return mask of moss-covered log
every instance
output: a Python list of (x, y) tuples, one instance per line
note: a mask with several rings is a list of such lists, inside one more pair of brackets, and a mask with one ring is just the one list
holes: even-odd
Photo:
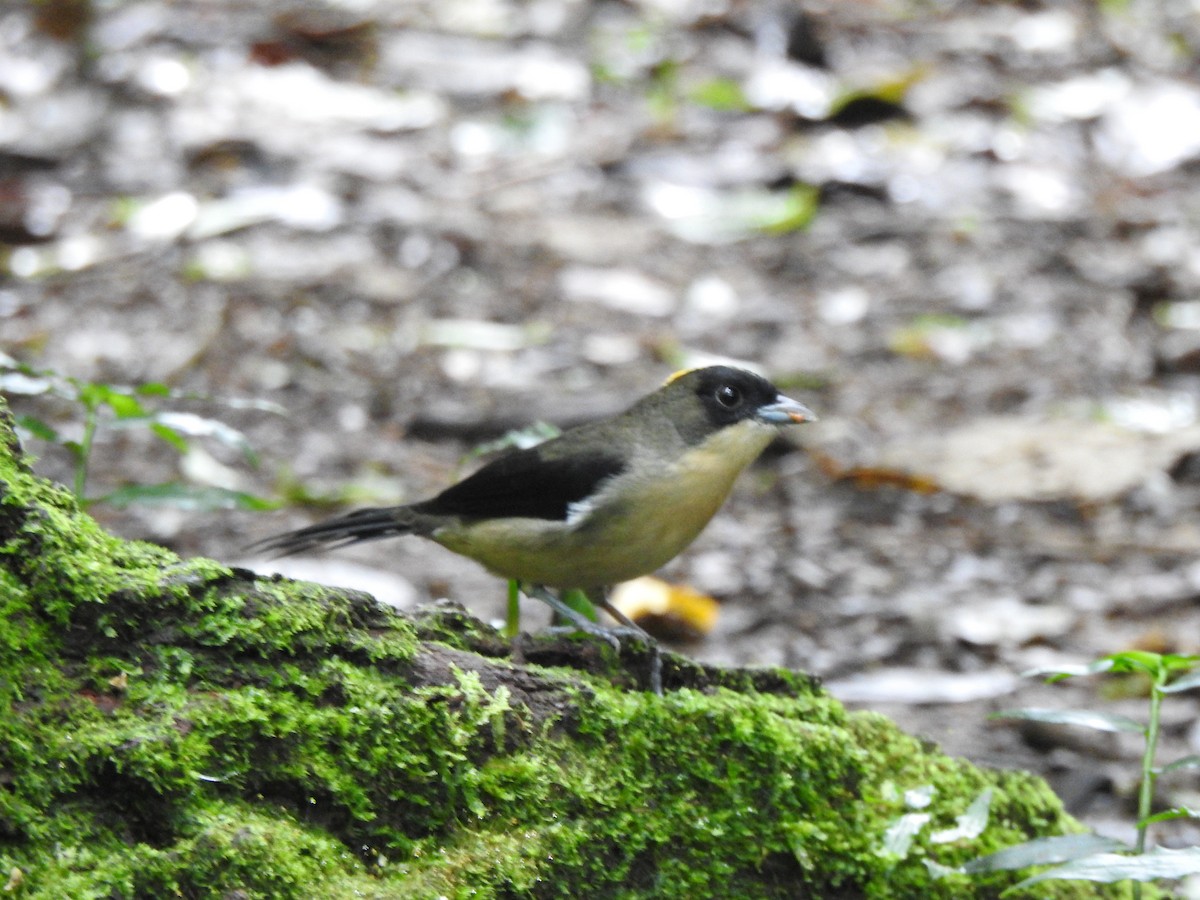
[[(638, 689), (645, 654), (617, 660), (605, 645), (589, 641), (523, 639), (515, 654), (495, 634), (457, 608), (439, 608), (408, 618), (362, 594), (260, 576), (203, 559), (180, 560), (160, 547), (120, 540), (100, 530), (65, 491), (34, 476), (23, 459), (0, 400), (0, 888), (15, 897), (723, 897), (997, 897), (1018, 875), (933, 877), (926, 860), (949, 867), (1029, 837), (1079, 830), (1044, 783), (1026, 774), (987, 771), (937, 753), (873, 714), (849, 714), (808, 678), (781, 671), (723, 671), (667, 656), (665, 697)], [(904, 854), (885, 851), (885, 834), (907, 812), (906, 793), (919, 787), (931, 796), (928, 823)], [(932, 842), (987, 787), (993, 790), (989, 822), (980, 837)], [(1124, 890), (1066, 883), (1038, 889), (1038, 897), (1126, 896)]]

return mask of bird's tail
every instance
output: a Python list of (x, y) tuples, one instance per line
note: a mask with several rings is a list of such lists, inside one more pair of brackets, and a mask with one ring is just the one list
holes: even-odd
[(254, 543), (247, 548), (249, 552), (280, 556), (292, 555), (318, 549), (330, 549), (354, 543), (421, 532), (419, 516), (408, 507), (395, 507), (362, 509), (300, 529), (275, 535)]

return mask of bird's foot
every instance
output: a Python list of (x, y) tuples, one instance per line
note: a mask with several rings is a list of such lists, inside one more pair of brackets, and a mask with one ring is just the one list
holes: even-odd
[(606, 642), (619, 655), (622, 648), (622, 640), (632, 640), (646, 644), (651, 654), (649, 677), (649, 688), (656, 696), (662, 696), (663, 692), (662, 670), (663, 666), (661, 649), (657, 641), (641, 629), (632, 629), (621, 626), (610, 628), (588, 620), (588, 626), (574, 624), (547, 628), (546, 632), (552, 634), (576, 634), (582, 632)]
[[(527, 595), (544, 602), (572, 624), (552, 627), (546, 630), (554, 634), (567, 634), (582, 632), (606, 642), (620, 655), (623, 640), (635, 640), (647, 644), (651, 654), (649, 678), (649, 689), (657, 696), (662, 696), (662, 655), (658, 642), (629, 619), (621, 615), (624, 623), (615, 627), (606, 626), (589, 618), (564, 602), (544, 586), (523, 585), (522, 589)], [(606, 602), (602, 607), (609, 608)]]

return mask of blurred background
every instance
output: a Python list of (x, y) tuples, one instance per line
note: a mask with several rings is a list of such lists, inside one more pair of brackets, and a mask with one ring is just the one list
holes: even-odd
[[(987, 721), (988, 712), (1014, 706), (1082, 706), (1142, 715), (1144, 696), (1083, 681), (1049, 687), (1019, 673), (1136, 646), (1160, 652), (1200, 653), (1200, 1), (971, 2), (452, 0), (304, 3), (7, 0), (0, 18), (0, 377), (40, 473), (77, 488), (109, 530), (241, 564), (248, 542), (350, 507), (421, 500), (467, 470), (480, 447), (536, 420), (563, 426), (618, 411), (679, 368), (726, 358), (757, 368), (822, 416), (766, 455), (697, 544), (662, 574), (718, 601), (719, 616), (679, 649), (720, 664), (782, 665), (817, 673), (850, 704), (882, 711), (955, 754), (1046, 774), (1074, 811), (1110, 833), (1128, 837), (1137, 737)], [(398, 606), (447, 595), (490, 619), (503, 610), (504, 584), (424, 541), (392, 541), (278, 565), (295, 576), (361, 587)], [(1164, 759), (1200, 751), (1196, 700), (1183, 694), (1167, 704)], [(1200, 805), (1200, 781), (1187, 769), (1162, 779), (1163, 803)], [(1178, 823), (1159, 835), (1168, 842), (1199, 839)], [(538, 628), (546, 611), (529, 604), (524, 624)]]

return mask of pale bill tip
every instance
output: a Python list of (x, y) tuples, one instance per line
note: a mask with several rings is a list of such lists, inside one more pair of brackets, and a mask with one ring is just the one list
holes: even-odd
[(758, 412), (758, 416), (762, 421), (774, 424), (796, 424), (817, 421), (818, 417), (814, 412), (803, 404), (790, 398), (781, 395), (772, 403), (761, 407)]

